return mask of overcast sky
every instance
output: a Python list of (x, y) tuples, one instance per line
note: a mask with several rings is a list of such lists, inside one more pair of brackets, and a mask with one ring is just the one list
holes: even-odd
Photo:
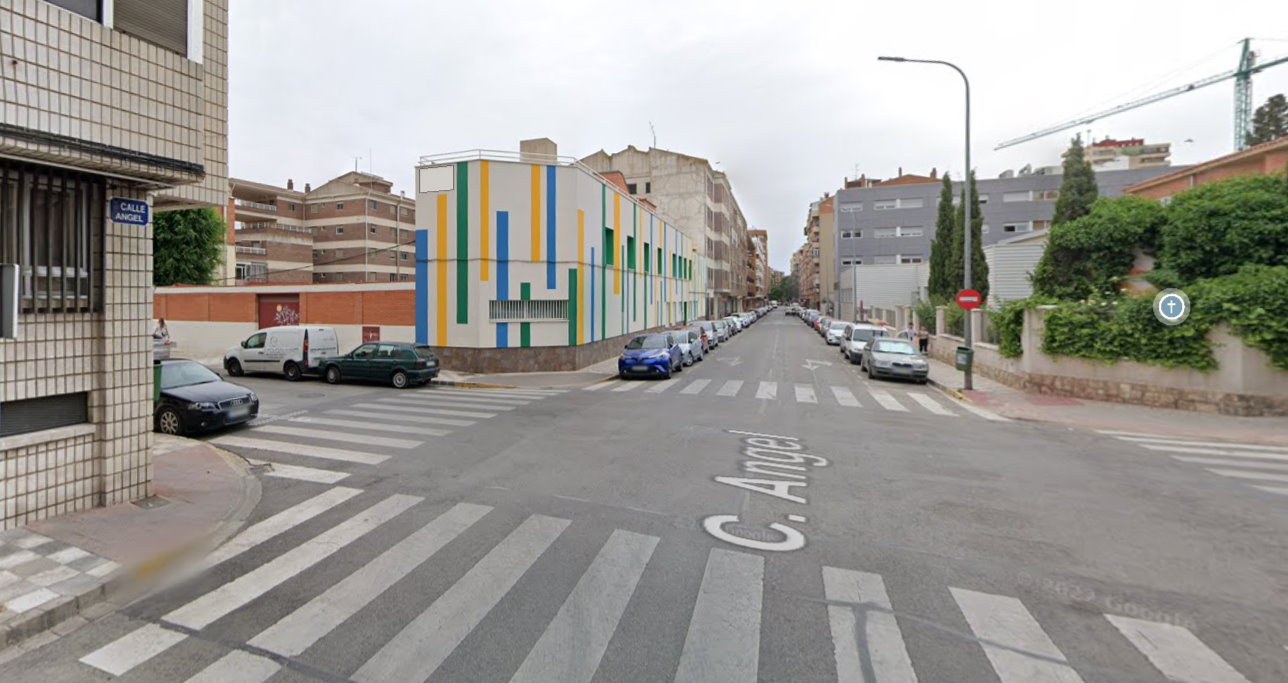
[[(231, 0), (229, 38), (230, 174), (280, 185), (288, 178), (318, 184), (360, 164), (412, 194), (413, 167), (419, 155), (478, 148), (514, 150), (522, 138), (550, 137), (567, 156), (651, 146), (650, 120), (660, 147), (707, 158), (728, 173), (749, 225), (769, 230), (771, 264), (786, 271), (790, 254), (800, 244), (807, 205), (857, 172), (873, 177), (963, 169), (962, 90), (959, 77), (946, 67), (877, 62), (882, 53), (954, 61), (973, 79), (974, 164), (983, 178), (1011, 168), (1057, 164), (1071, 132), (995, 152), (996, 143), (1147, 94), (1235, 68), (1238, 39), (1251, 36), (1265, 59), (1288, 55), (1288, 2), (1232, 0), (1224, 3), (1128, 0), (1059, 3), (1022, 1), (816, 2), (728, 2), (653, 0), (461, 1)], [(1232, 80), (1092, 124), (1091, 135), (1173, 142), (1173, 163), (1193, 163), (1232, 151)], [(1254, 76), (1254, 106), (1288, 88), (1287, 64)]]

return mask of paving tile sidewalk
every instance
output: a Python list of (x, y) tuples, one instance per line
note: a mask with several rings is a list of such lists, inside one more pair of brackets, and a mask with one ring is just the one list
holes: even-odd
[(213, 548), (238, 530), (260, 498), (260, 484), (243, 460), (202, 442), (156, 434), (154, 442), (154, 497), (143, 501), (72, 513), (0, 532), (0, 650), (72, 620), (102, 601), (143, 590), (184, 558)]
[(930, 359), (930, 379), (932, 384), (957, 397), (1011, 419), (1054, 422), (1096, 430), (1128, 431), (1265, 445), (1288, 445), (1288, 417), (1245, 417), (1099, 401), (1026, 392), (976, 374), (973, 378), (973, 390), (962, 390), (963, 374), (947, 363)]

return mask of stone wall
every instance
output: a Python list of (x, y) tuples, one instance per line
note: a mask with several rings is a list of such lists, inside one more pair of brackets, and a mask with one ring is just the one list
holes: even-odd
[(578, 346), (547, 346), (520, 348), (503, 348), (434, 347), (434, 352), (440, 358), (441, 367), (454, 371), (488, 373), (574, 371), (617, 356), (632, 337), (649, 332), (661, 331), (666, 327), (656, 327), (648, 330), (610, 338)]

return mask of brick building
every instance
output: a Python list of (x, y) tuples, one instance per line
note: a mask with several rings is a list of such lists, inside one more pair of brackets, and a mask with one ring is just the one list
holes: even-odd
[(165, 3), (5, 1), (0, 3), (0, 93), (0, 263), (18, 265), (18, 326), (13, 339), (0, 339), (0, 528), (9, 528), (63, 513), (137, 500), (152, 494), (152, 214), (169, 209), (225, 206), (227, 195), (226, 92), (227, 0), (177, 0)]
[(411, 281), (414, 273), (414, 202), (400, 194), (393, 194), (391, 182), (373, 174), (354, 171), (340, 176), (316, 188), (306, 184), (301, 192), (289, 179), (285, 188), (236, 178), (230, 180), (237, 250), (236, 283), (322, 283)]
[(1284, 137), (1201, 163), (1137, 182), (1124, 188), (1122, 193), (1164, 200), (1180, 192), (1202, 184), (1239, 176), (1283, 172), (1288, 164), (1288, 137)]

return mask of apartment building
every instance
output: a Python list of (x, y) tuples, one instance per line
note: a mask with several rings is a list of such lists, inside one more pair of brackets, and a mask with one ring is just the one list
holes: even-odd
[(1171, 143), (1146, 143), (1143, 139), (1137, 138), (1122, 140), (1106, 138), (1093, 142), (1085, 148), (1085, 157), (1095, 171), (1126, 170), (1166, 167), (1170, 165), (1170, 153)]
[(1288, 137), (1283, 137), (1187, 167), (1182, 167), (1124, 188), (1123, 193), (1166, 201), (1175, 194), (1200, 185), (1233, 177), (1282, 172), (1288, 164)]
[(414, 273), (414, 245), (415, 201), (392, 191), (392, 183), (376, 175), (353, 170), (315, 188), (307, 183), (301, 192), (290, 179), (285, 188), (241, 179), (231, 179), (237, 259), (237, 284), (269, 283), (331, 283), (412, 281)]
[(768, 235), (766, 230), (752, 229), (747, 232), (750, 243), (748, 264), (751, 271), (749, 275), (749, 292), (754, 301), (754, 305), (762, 305), (767, 301), (769, 289), (772, 285), (768, 253)]
[(0, 346), (0, 530), (72, 511), (133, 501), (152, 495), (152, 216), (161, 210), (225, 206), (227, 197), (226, 88), (227, 0), (176, 0), (164, 3), (133, 0), (69, 1), (0, 1), (0, 93), (0, 263), (17, 265), (17, 328)]
[(701, 247), (705, 264), (697, 286), (704, 292), (703, 316), (708, 317), (736, 312), (745, 306), (746, 260), (744, 254), (747, 225), (726, 173), (713, 169), (707, 159), (656, 148), (641, 150), (630, 146), (612, 155), (602, 150), (579, 161), (598, 174), (616, 170), (624, 176), (631, 198), (649, 200), (658, 210)]

